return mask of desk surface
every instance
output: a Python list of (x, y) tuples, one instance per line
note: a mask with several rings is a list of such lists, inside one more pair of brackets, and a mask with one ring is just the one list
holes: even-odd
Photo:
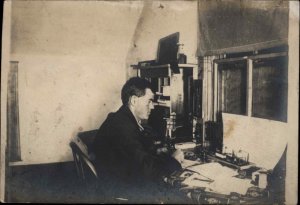
[[(216, 157), (209, 157), (207, 161), (202, 160), (195, 155), (194, 160), (184, 160), (182, 165), (184, 169), (182, 171), (174, 173), (166, 182), (170, 185), (176, 187), (189, 196), (195, 203), (204, 204), (212, 203), (215, 204), (232, 204), (238, 203), (242, 204), (273, 203), (268, 189), (262, 189), (255, 185), (250, 177), (243, 176), (244, 178), (239, 177), (238, 167), (234, 167), (226, 166), (226, 164), (221, 164), (219, 159), (218, 161)], [(184, 151), (187, 157), (187, 153), (191, 153), (191, 150)]]

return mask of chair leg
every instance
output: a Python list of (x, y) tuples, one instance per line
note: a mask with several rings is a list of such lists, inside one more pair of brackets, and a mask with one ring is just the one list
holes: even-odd
[(84, 167), (83, 168), (84, 164), (83, 166), (82, 161), (80, 158), (79, 161), (80, 167), (79, 165), (80, 169), (80, 178), (83, 180), (85, 180)]
[(78, 161), (76, 154), (73, 152), (71, 153), (73, 153), (73, 157), (75, 165), (76, 171), (78, 176), (80, 177), (80, 173)]

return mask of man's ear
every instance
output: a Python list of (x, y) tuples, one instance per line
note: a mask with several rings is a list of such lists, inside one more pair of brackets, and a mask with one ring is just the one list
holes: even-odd
[(129, 105), (134, 106), (136, 104), (137, 100), (137, 96), (134, 95), (130, 97), (129, 100)]

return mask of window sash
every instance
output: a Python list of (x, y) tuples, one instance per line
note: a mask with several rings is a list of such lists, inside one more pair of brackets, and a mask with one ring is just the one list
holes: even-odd
[[(235, 58), (221, 59), (215, 59), (214, 62), (214, 84), (213, 90), (214, 94), (215, 120), (217, 112), (222, 111), (224, 107), (224, 94), (222, 88), (224, 88), (224, 80), (222, 80), (222, 64), (227, 63), (232, 63), (242, 61), (246, 61), (246, 66), (244, 67), (246, 71), (246, 90), (245, 88), (246, 96), (246, 110), (245, 114), (237, 114), (240, 115), (245, 115), (251, 117), (260, 117), (253, 115), (253, 101), (253, 65), (255, 61), (260, 60), (264, 61), (268, 61), (268, 59), (272, 59), (280, 57), (287, 57), (287, 52), (281, 52), (279, 53), (274, 53), (264, 54), (252, 56), (239, 57)], [(275, 117), (276, 118), (270, 117), (262, 117), (260, 118), (286, 122), (287, 116), (279, 119)], [(286, 90), (286, 94), (280, 96), (286, 98), (282, 100), (288, 99), (287, 92), (287, 88)], [(287, 107), (286, 109), (283, 109), (283, 115), (287, 115)], [(286, 74), (288, 69), (287, 65), (284, 67)], [(226, 112), (232, 114), (236, 113)], [(286, 76), (286, 80), (288, 79)]]

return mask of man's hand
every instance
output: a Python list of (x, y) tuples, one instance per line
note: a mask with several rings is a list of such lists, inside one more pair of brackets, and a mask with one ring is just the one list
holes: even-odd
[(179, 163), (182, 163), (184, 159), (184, 153), (179, 149), (177, 149), (172, 155), (172, 157), (176, 159)]

